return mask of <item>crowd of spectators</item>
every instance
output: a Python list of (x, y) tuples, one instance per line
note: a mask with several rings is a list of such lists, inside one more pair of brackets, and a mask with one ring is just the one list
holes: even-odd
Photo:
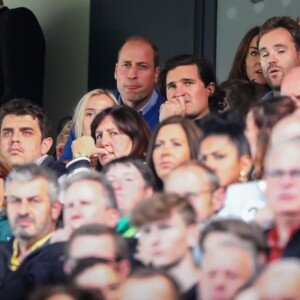
[[(219, 85), (211, 64), (205, 59), (189, 54), (179, 54), (167, 59), (160, 70), (158, 47), (142, 35), (129, 37), (120, 48), (115, 67), (116, 90), (95, 89), (86, 93), (77, 104), (71, 121), (67, 122), (58, 136), (53, 139), (50, 134), (50, 122), (45, 111), (25, 96), (12, 99), (0, 106), (0, 299), (27, 300), (90, 300), (168, 300), (299, 299), (300, 288), (300, 112), (300, 25), (290, 17), (272, 17), (263, 24), (249, 30), (239, 45), (227, 80)], [(55, 139), (56, 153), (52, 155), (50, 150)]]

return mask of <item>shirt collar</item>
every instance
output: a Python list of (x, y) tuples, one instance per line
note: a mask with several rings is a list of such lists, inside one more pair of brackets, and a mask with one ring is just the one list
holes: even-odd
[[(158, 94), (156, 90), (154, 89), (152, 94), (149, 100), (138, 112), (144, 116), (156, 103), (158, 98)], [(122, 103), (121, 95), (119, 95), (118, 101), (121, 105)]]
[(147, 102), (145, 106), (140, 109), (139, 112), (140, 113), (144, 116), (149, 110), (150, 112), (150, 110), (156, 103), (158, 98), (158, 94), (155, 89), (154, 89), (152, 94), (148, 102)]
[[(21, 262), (20, 263), (19, 256), (19, 244), (16, 238), (13, 242), (13, 252), (10, 263), (10, 269), (13, 271), (15, 271), (19, 266)], [(36, 242), (30, 247), (29, 252), (30, 253), (42, 246), (50, 239), (53, 233), (52, 232), (50, 233)]]

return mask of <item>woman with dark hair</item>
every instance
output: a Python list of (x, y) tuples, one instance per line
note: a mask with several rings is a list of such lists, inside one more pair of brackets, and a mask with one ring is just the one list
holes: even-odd
[(254, 82), (247, 80), (235, 79), (227, 80), (220, 84), (220, 88), (225, 94), (224, 100), (226, 104), (226, 110), (230, 109), (238, 113), (241, 117), (245, 118), (252, 105), (262, 99), (262, 98), (266, 93), (267, 91), (264, 85)]
[(280, 96), (271, 99), (254, 104), (247, 115), (246, 120), (246, 127), (245, 134), (247, 138), (251, 148), (251, 153), (254, 163), (254, 175), (255, 179), (261, 179), (263, 175), (263, 168), (265, 156), (269, 145), (270, 136), (272, 129), (275, 125), (275, 124), (288, 115), (293, 113), (297, 108), (295, 102), (290, 98), (286, 96)]
[(98, 160), (96, 169), (99, 170), (109, 162), (117, 158), (127, 156), (131, 156), (145, 159), (148, 142), (151, 133), (147, 124), (139, 113), (127, 106), (115, 106), (104, 109), (96, 116), (91, 124), (91, 137), (85, 136), (73, 142), (72, 146), (74, 157), (84, 156), (88, 158), (98, 155)]
[(226, 188), (228, 185), (242, 181), (247, 181), (252, 167), (252, 163), (249, 144), (243, 132), (245, 127), (243, 120), (234, 112), (229, 111), (219, 114), (213, 114), (207, 117), (201, 125), (204, 135), (200, 142), (199, 155), (199, 160), (213, 170), (219, 178), (221, 186)]
[(263, 75), (260, 63), (259, 52), (257, 46), (257, 42), (259, 30), (259, 26), (257, 26), (250, 29), (243, 38), (239, 45), (235, 55), (231, 69), (227, 80), (238, 79), (242, 79), (259, 83), (260, 84), (266, 84), (266, 81)]
[(162, 189), (162, 180), (177, 166), (182, 163), (197, 158), (198, 154), (199, 144), (201, 137), (201, 132), (193, 120), (178, 116), (172, 116), (162, 121), (156, 128), (150, 140), (147, 155), (147, 161)]

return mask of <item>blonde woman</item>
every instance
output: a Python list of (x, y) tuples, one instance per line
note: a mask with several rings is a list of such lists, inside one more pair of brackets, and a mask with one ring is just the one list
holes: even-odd
[(64, 150), (60, 158), (61, 161), (68, 161), (72, 159), (73, 155), (71, 147), (73, 140), (77, 139), (82, 136), (90, 136), (91, 134), (90, 126), (95, 116), (100, 112), (106, 108), (114, 106), (118, 104), (117, 100), (112, 93), (106, 90), (100, 89), (94, 89), (84, 95), (76, 106), (72, 120), (72, 126), (70, 134), (64, 148)]

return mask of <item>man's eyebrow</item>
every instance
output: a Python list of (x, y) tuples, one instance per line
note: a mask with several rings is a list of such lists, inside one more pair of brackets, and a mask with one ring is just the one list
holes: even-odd
[(11, 127), (4, 127), (0, 129), (3, 131), (8, 131), (8, 130), (12, 131), (14, 129)]
[(167, 85), (167, 87), (171, 85), (175, 84), (175, 81), (170, 81), (172, 82), (167, 83), (166, 87)]
[(260, 53), (262, 51), (264, 51), (268, 48), (265, 47), (261, 47), (263, 48), (259, 48)]

